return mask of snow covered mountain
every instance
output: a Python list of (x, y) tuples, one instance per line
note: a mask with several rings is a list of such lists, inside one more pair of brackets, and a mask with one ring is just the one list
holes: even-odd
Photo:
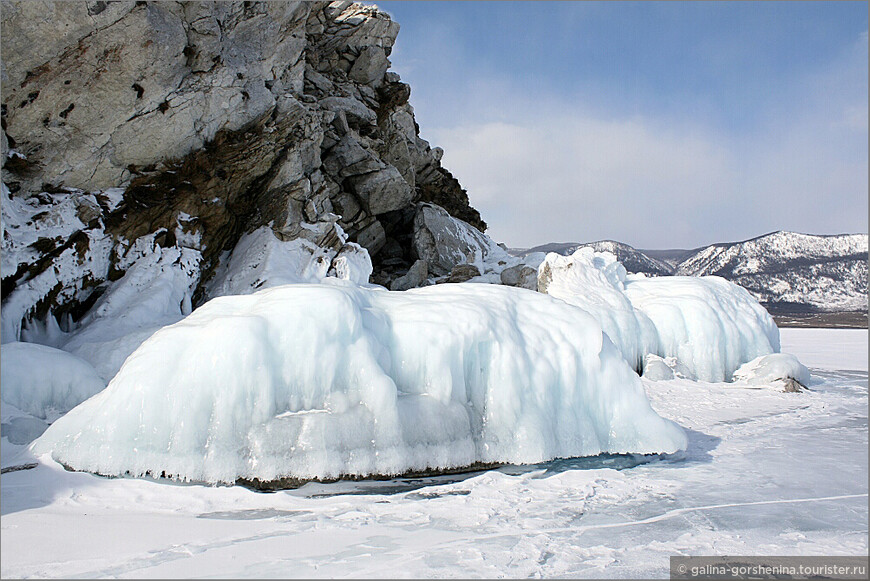
[(748, 290), (772, 312), (790, 313), (866, 311), (868, 306), (868, 234), (814, 235), (779, 231), (741, 242), (719, 243), (692, 250), (653, 251), (636, 249), (624, 243), (605, 241), (586, 243), (552, 243), (514, 252), (520, 256), (537, 252), (555, 252), (566, 256), (581, 247), (591, 247), (597, 251), (613, 252), (629, 271), (655, 276), (674, 275), (697, 276), (715, 275), (736, 282)]
[(864, 234), (819, 236), (779, 231), (739, 243), (715, 244), (699, 250), (678, 264), (673, 274), (694, 276), (715, 275), (732, 280), (747, 289), (769, 308), (780, 310), (858, 311), (867, 309), (867, 283), (868, 236)]

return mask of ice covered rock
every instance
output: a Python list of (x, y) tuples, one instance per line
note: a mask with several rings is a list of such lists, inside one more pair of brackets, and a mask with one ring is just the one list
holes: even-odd
[(744, 364), (734, 372), (733, 376), (735, 381), (745, 382), (751, 385), (775, 385), (782, 386), (785, 392), (796, 392), (801, 391), (809, 384), (810, 378), (809, 370), (793, 355), (785, 353), (776, 353), (759, 357)]
[(318, 282), (327, 275), (335, 252), (322, 248), (302, 237), (289, 241), (283, 241), (277, 238), (269, 227), (263, 226), (242, 237), (229, 257), (221, 265), (207, 288), (208, 296), (213, 297), (238, 294), (248, 294), (267, 287), (309, 282)]
[(0, 350), (0, 383), (3, 402), (37, 418), (52, 421), (58, 417), (105, 388), (106, 384), (89, 363), (67, 352), (46, 346), (29, 343), (12, 342), (4, 344)]
[(642, 376), (652, 381), (665, 381), (675, 379), (675, 374), (671, 366), (662, 358), (656, 355), (650, 354), (645, 356)]
[(716, 382), (731, 381), (733, 372), (742, 364), (762, 355), (778, 352), (780, 348), (779, 331), (769, 313), (743, 288), (720, 277), (687, 277), (677, 276), (648, 278), (636, 275), (625, 280), (625, 294), (634, 308), (652, 321), (658, 338), (658, 355), (676, 358), (698, 380)]
[[(75, 331), (64, 336), (58, 343), (64, 349), (90, 362), (107, 382), (113, 377), (130, 354), (159, 328), (179, 321), (192, 310), (192, 297), (200, 271), (200, 253), (187, 248), (148, 246), (141, 238), (137, 247), (127, 251), (133, 266), (97, 302)], [(207, 288), (211, 296), (251, 293), (259, 289), (294, 283), (317, 283), (328, 277), (349, 280), (357, 284), (367, 284), (372, 268), (366, 250), (353, 243), (342, 244), (340, 251), (321, 248), (302, 237), (283, 242), (266, 226), (243, 237), (229, 258), (225, 260)]]
[(538, 268), (538, 290), (565, 301), (584, 310), (595, 318), (632, 367), (640, 372), (643, 359), (647, 353), (658, 353), (660, 349), (656, 329), (648, 317), (634, 307), (624, 291), (625, 269), (611, 253), (599, 253), (585, 246), (567, 257), (549, 252)]
[(372, 263), (369, 255), (366, 249), (355, 243), (346, 243), (334, 258), (328, 275), (342, 280), (347, 280), (359, 285), (364, 285), (368, 284), (372, 271)]
[(411, 470), (456, 468), (479, 462), (533, 463), (553, 458), (613, 453), (671, 453), (686, 446), (683, 430), (653, 412), (639, 380), (590, 316), (551, 297), (499, 285), (438, 285), (396, 293), (336, 281), (327, 285), (288, 285), (248, 295), (215, 298), (178, 323), (157, 332), (129, 357), (108, 388), (55, 422), (33, 446), (36, 453), (47, 453), (71, 468), (105, 474), (162, 475), (193, 481), (234, 482), (238, 479), (331, 478), (343, 475), (398, 474)]
[(642, 275), (627, 276), (624, 268), (610, 252), (599, 253), (588, 247), (581, 247), (568, 257), (549, 252), (538, 268), (538, 289), (584, 310), (596, 318), (629, 363), (640, 372), (646, 354), (675, 358), (685, 369), (685, 376), (705, 381), (730, 381), (732, 374), (740, 365), (757, 357), (779, 351), (779, 332), (771, 316), (744, 288), (718, 277), (691, 277), (673, 276), (648, 278)]
[(125, 274), (100, 297), (86, 316), (79, 323), (79, 327), (62, 342), (62, 348), (89, 362), (106, 382), (112, 378), (128, 355), (155, 331), (163, 326), (177, 322), (192, 310), (192, 297), (200, 272), (201, 253), (193, 249), (176, 247), (162, 248), (152, 239), (140, 238), (120, 260), (132, 263)]
[[(25, 200), (12, 195), (5, 182), (0, 188), (0, 214), (2, 222), (2, 258), (3, 294), (0, 315), (0, 336), (4, 342), (21, 340), (24, 319), (44, 319), (51, 307), (88, 300), (95, 290), (95, 282), (104, 279), (109, 274), (113, 241), (99, 228), (95, 228), (97, 220), (86, 220), (97, 203), (96, 195), (76, 190), (66, 190), (50, 196), (46, 195)], [(58, 319), (64, 319), (65, 309), (59, 308), (52, 314)]]

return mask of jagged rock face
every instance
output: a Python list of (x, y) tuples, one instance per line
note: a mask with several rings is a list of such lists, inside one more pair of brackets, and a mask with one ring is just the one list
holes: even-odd
[[(421, 139), (409, 100), (410, 88), (389, 70), (389, 56), (400, 26), (374, 7), (342, 2), (2, 2), (2, 63), (3, 179), (9, 198), (4, 200), (3, 301), (25, 317), (68, 314), (75, 319), (83, 315), (110, 286), (153, 248), (179, 248), (195, 258), (190, 300), (194, 306), (210, 297), (209, 281), (228, 259), (243, 236), (267, 226), (280, 241), (307, 240), (305, 247), (325, 250), (318, 260), (337, 258), (351, 241), (369, 250), (377, 279), (385, 284), (407, 272), (419, 257), (413, 241), (418, 202), (431, 202), (482, 231), (485, 225), (457, 181), (440, 165), (441, 151)], [(63, 258), (63, 272), (83, 271), (87, 276), (47, 277)], [(66, 217), (61, 229), (45, 221), (54, 214)]]
[(414, 248), (417, 255), (428, 263), (430, 272), (439, 275), (449, 274), (457, 265), (474, 264), (480, 275), (484, 263), (502, 259), (504, 267), (510, 259), (507, 253), (490, 239), (468, 223), (453, 217), (441, 207), (426, 203), (420, 203), (414, 221)]

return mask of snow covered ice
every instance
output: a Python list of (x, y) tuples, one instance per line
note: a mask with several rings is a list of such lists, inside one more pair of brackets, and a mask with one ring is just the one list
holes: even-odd
[[(35, 445), (71, 468), (105, 474), (161, 475), (201, 482), (326, 478), (457, 468), (482, 463), (526, 463), (604, 453), (672, 453), (686, 442), (679, 429), (652, 412), (633, 368), (649, 379), (669, 380), (675, 377), (726, 382), (742, 364), (779, 350), (779, 333), (769, 316), (746, 291), (717, 277), (650, 279), (629, 276), (613, 255), (582, 248), (569, 257), (547, 254), (539, 268), (539, 281), (550, 296), (497, 285), (440, 285), (398, 293), (363, 283), (372, 267), (365, 251), (351, 244), (346, 256), (319, 256), (303, 245), (280, 242), (266, 230), (250, 234), (237, 250), (244, 264), (258, 264), (255, 270), (234, 267), (232, 256), (216, 278), (211, 292), (237, 294), (216, 298), (182, 319), (189, 309), (190, 275), (197, 267), (198, 253), (188, 248), (189, 256), (162, 255), (159, 249), (131, 268), (115, 289), (96, 304), (92, 317), (63, 347), (93, 362), (104, 379), (114, 376), (107, 390), (61, 418)], [(144, 281), (154, 279), (149, 292), (142, 292)]]
[(526, 463), (603, 453), (672, 453), (685, 447), (685, 436), (678, 426), (658, 416), (650, 406), (640, 381), (593, 319), (581, 310), (542, 294), (496, 285), (440, 285), (396, 293), (339, 281), (324, 285), (286, 285), (252, 294), (214, 299), (178, 323), (158, 331), (128, 358), (107, 389), (58, 420), (35, 444), (36, 453), (47, 453), (71, 468), (104, 474), (167, 475), (183, 480), (232, 483), (238, 479), (322, 478), (462, 467), (477, 463)]
[(3, 345), (0, 355), (0, 379), (2, 402), (0, 406), (2, 418), (2, 434), (6, 441), (18, 445), (29, 443), (43, 432), (51, 422), (104, 388), (106, 384), (89, 363), (71, 354), (46, 346), (28, 343), (12, 342)]
[(646, 354), (659, 352), (659, 342), (655, 327), (649, 318), (634, 307), (625, 292), (626, 270), (612, 253), (599, 253), (585, 246), (567, 257), (554, 253), (548, 253), (538, 268), (539, 274), (539, 290), (565, 301), (584, 310), (595, 318), (608, 336), (620, 350), (627, 362), (635, 369), (639, 369)]
[[(396, 574), (417, 577), (497, 576), (666, 577), (669, 554), (864, 554), (867, 550), (867, 331), (782, 330), (783, 346), (798, 356), (779, 354), (780, 332), (741, 290), (716, 278), (688, 281), (631, 277), (608, 255), (585, 254), (551, 280), (549, 296), (522, 289), (483, 284), (438, 285), (396, 293), (363, 284), (370, 263), (353, 251), (294, 279), (307, 266), (277, 259), (287, 246), (248, 248), (266, 258), (264, 270), (245, 274), (228, 263), (217, 282), (245, 289), (262, 282), (259, 293), (219, 297), (187, 315), (185, 261), (157, 256), (98, 302), (94, 317), (74, 333), (59, 335), (62, 346), (104, 363), (101, 372), (73, 355), (32, 344), (4, 344), (3, 467), (2, 492), (4, 577), (241, 576), (364, 577)], [(292, 476), (302, 479), (464, 467), (479, 461), (508, 464), (496, 470), (384, 481), (313, 483), (267, 496), (241, 487), (173, 486), (165, 480), (112, 478), (64, 470), (58, 462), (78, 470), (117, 475), (162, 475), (205, 483)], [(6, 401), (7, 369), (26, 370), (29, 359), (14, 357), (16, 346), (47, 350), (63, 368), (51, 373), (75, 380), (74, 401), (57, 404), (58, 395), (41, 395), (27, 412)], [(105, 390), (102, 375), (112, 372), (99, 344), (121, 365), (125, 348), (134, 351)], [(97, 393), (55, 421), (30, 448), (21, 445), (88, 393)], [(799, 395), (774, 388), (787, 377), (810, 387)], [(141, 281), (159, 271), (153, 294), (143, 293)], [(170, 325), (154, 332), (158, 311)], [(695, 340), (715, 349), (690, 348)]]
[(780, 348), (779, 332), (771, 316), (744, 288), (719, 277), (672, 277), (633, 277), (625, 282), (626, 295), (634, 307), (649, 317), (656, 329), (659, 340), (660, 356), (675, 356), (698, 380), (718, 382), (731, 380), (733, 372), (742, 364), (759, 356), (778, 352)]
[(809, 365), (813, 376), (808, 392), (796, 394), (733, 384), (672, 380), (642, 382), (656, 411), (687, 429), (688, 450), (670, 457), (608, 456), (567, 460), (453, 476), (305, 485), (296, 490), (262, 494), (240, 487), (174, 486), (145, 479), (108, 479), (65, 470), (47, 457), (3, 455), (3, 465), (38, 462), (36, 469), (5, 473), (2, 478), (2, 523), (0, 572), (3, 577), (135, 577), (139, 578), (270, 577), (331, 578), (339, 577), (482, 578), (667, 578), (670, 555), (738, 554), (761, 555), (866, 555), (868, 548), (867, 474), (867, 330), (782, 329), (782, 347)]

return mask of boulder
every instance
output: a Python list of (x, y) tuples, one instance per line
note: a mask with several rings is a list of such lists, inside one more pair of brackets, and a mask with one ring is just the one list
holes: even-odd
[(395, 291), (402, 291), (421, 286), (426, 282), (428, 275), (428, 266), (425, 260), (417, 260), (411, 267), (406, 274), (392, 281), (390, 285), (390, 290)]
[(352, 176), (370, 173), (386, 169), (387, 165), (359, 143), (351, 134), (342, 137), (340, 141), (330, 150), (323, 160), (324, 169), (331, 175), (335, 176), (340, 180)]
[(395, 167), (388, 166), (381, 170), (350, 178), (349, 182), (352, 190), (359, 198), (372, 216), (400, 209), (406, 206), (411, 202), (414, 192)]
[(377, 121), (377, 117), (376, 112), (369, 108), (361, 101), (352, 97), (340, 97), (332, 96), (321, 100), (319, 104), (326, 109), (335, 112), (342, 112), (352, 126), (356, 127), (376, 125)]
[(427, 261), (431, 273), (440, 277), (450, 273), (454, 266), (461, 264), (475, 264), (479, 271), (485, 270), (484, 263), (492, 256), (507, 254), (490, 239), (472, 225), (453, 217), (444, 209), (434, 204), (418, 204), (414, 225), (414, 248), (418, 257)]
[(481, 275), (480, 271), (475, 265), (468, 264), (454, 266), (447, 278), (442, 282), (449, 283), (460, 283), (465, 282), (473, 278)]
[(501, 284), (509, 286), (524, 288), (536, 291), (538, 283), (537, 276), (537, 270), (525, 264), (520, 264), (511, 267), (505, 268), (500, 275)]
[(351, 80), (374, 87), (379, 87), (382, 83), (384, 75), (390, 64), (383, 48), (375, 46), (368, 46), (362, 50), (347, 75)]

